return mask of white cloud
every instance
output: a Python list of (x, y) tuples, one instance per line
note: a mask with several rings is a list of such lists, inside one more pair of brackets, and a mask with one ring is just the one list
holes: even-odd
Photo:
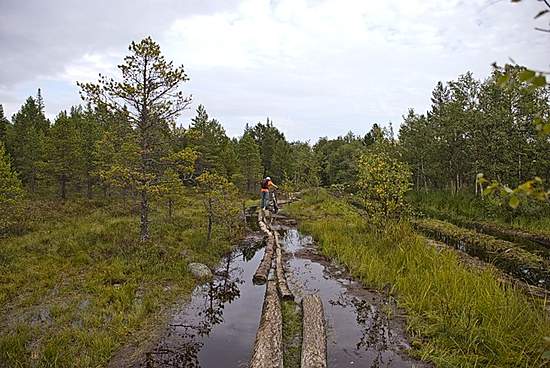
[(57, 79), (64, 80), (70, 83), (81, 82), (92, 82), (97, 81), (99, 74), (108, 75), (115, 74), (116, 67), (124, 55), (119, 53), (108, 53), (104, 54), (96, 53), (86, 53), (81, 57), (66, 66), (63, 72), (52, 77), (52, 79)]
[[(480, 0), (395, 0), (391, 2), (375, 0), (245, 0), (234, 6), (217, 10), (213, 7), (167, 22), (164, 29), (159, 29), (155, 37), (168, 58), (184, 64), (191, 79), (187, 89), (194, 95), (195, 105), (203, 102), (211, 115), (217, 117), (232, 135), (240, 134), (245, 123), (253, 123), (270, 115), (291, 138), (314, 138), (318, 136), (344, 134), (349, 130), (365, 133), (374, 122), (383, 123), (393, 121), (395, 129), (410, 106), (422, 111), (429, 106), (430, 93), (437, 81), (452, 79), (471, 69), (479, 79), (488, 76), (491, 62), (505, 63), (511, 56), (517, 61), (536, 68), (548, 68), (547, 53), (547, 37), (532, 30), (539, 5), (534, 1), (511, 5), (508, 1)], [(110, 73), (123, 56), (107, 48), (90, 50), (65, 65), (63, 71), (50, 77), (68, 82), (96, 80), (98, 72)], [(186, 123), (192, 115), (190, 110), (181, 121)]]

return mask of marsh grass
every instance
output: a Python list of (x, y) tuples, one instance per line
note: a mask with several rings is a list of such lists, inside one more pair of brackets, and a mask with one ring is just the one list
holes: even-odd
[(35, 205), (32, 218), (28, 219), (21, 233), (1, 240), (0, 255), (0, 367), (63, 367), (67, 366), (90, 367), (105, 366), (113, 353), (134, 333), (144, 326), (155, 323), (161, 314), (177, 297), (190, 293), (195, 284), (187, 269), (187, 264), (196, 260), (213, 266), (230, 247), (229, 242), (219, 233), (207, 248), (205, 240), (205, 219), (200, 203), (190, 192), (186, 200), (181, 203), (172, 220), (168, 220), (164, 207), (156, 207), (152, 214), (152, 241), (139, 243), (139, 218), (131, 201), (112, 200), (108, 203), (99, 201), (39, 202)]
[(531, 299), (512, 287), (501, 284), (491, 270), (471, 270), (461, 263), (455, 254), (447, 249), (439, 250), (427, 245), (424, 239), (416, 234), (409, 223), (404, 221), (388, 223), (384, 229), (373, 229), (348, 205), (322, 191), (314, 195), (310, 194), (287, 208), (288, 212), (299, 219), (301, 230), (314, 236), (324, 253), (346, 265), (350, 271), (366, 285), (388, 290), (396, 296), (400, 306), (405, 308), (408, 316), (407, 329), (416, 356), (434, 363), (439, 367), (530, 367), (545, 366), (542, 357), (544, 346), (544, 336), (550, 335), (550, 320), (540, 300)]
[(450, 221), (461, 218), (480, 221), (492, 222), (516, 229), (544, 233), (550, 235), (550, 204), (532, 200), (524, 200), (516, 210), (509, 207), (505, 202), (493, 197), (487, 197), (483, 200), (470, 193), (460, 192), (454, 195), (447, 192), (434, 191), (432, 192), (413, 192), (409, 193), (409, 199), (419, 214), (423, 214), (428, 216)]
[(299, 368), (301, 364), (301, 354), (302, 332), (302, 314), (300, 306), (293, 301), (283, 301), (282, 304), (283, 330), (283, 359), (285, 368)]

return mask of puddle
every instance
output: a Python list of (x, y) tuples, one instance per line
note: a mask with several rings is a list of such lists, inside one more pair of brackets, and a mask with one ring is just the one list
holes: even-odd
[(329, 262), (314, 247), (311, 237), (302, 235), (295, 229), (289, 228), (281, 238), (281, 245), (287, 254), (287, 276), (290, 287), (298, 300), (304, 293), (318, 293), (322, 300), (328, 325), (327, 332), (328, 337), (327, 348), (329, 367), (427, 367), (428, 365), (422, 362), (411, 360), (403, 351), (409, 348), (403, 330), (404, 320), (394, 302), (390, 302), (381, 294), (363, 289), (360, 284), (351, 278), (345, 269)]
[(247, 367), (250, 358), (259, 322), (265, 287), (255, 286), (252, 282), (252, 277), (263, 255), (259, 250), (262, 246), (263, 235), (254, 233), (245, 240), (240, 248), (225, 257), (217, 271), (214, 280), (210, 283), (199, 286), (193, 292), (190, 302), (184, 305), (182, 309), (173, 316), (166, 332), (155, 348), (146, 354), (145, 360), (138, 367)]

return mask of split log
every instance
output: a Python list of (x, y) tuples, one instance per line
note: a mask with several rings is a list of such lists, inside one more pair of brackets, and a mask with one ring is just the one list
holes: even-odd
[(262, 313), (258, 330), (256, 336), (252, 358), (249, 367), (252, 368), (283, 368), (282, 327), (282, 317), (281, 308), (276, 286), (274, 281), (270, 280), (267, 284)]
[(318, 295), (307, 295), (302, 299), (303, 321), (303, 334), (301, 360), (301, 368), (327, 368), (327, 354), (325, 321), (322, 301)]
[(278, 233), (274, 230), (274, 237), (276, 253), (276, 267), (277, 287), (280, 295), (283, 300), (293, 300), (294, 297), (288, 286), (287, 280), (286, 280), (284, 268), (282, 258), (282, 249), (281, 249), (278, 237)]

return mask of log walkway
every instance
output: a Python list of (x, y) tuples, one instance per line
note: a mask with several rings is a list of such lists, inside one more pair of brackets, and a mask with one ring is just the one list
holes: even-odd
[[(264, 255), (252, 280), (258, 284), (267, 284), (260, 322), (249, 367), (254, 368), (283, 368), (282, 323), (281, 300), (294, 300), (286, 279), (281, 248), (278, 233), (265, 223), (260, 209), (258, 217), (259, 228), (266, 234), (266, 246)], [(301, 363), (301, 367), (308, 368), (327, 368), (326, 330), (324, 313), (321, 298), (317, 295), (307, 295), (302, 299), (303, 333)], [(275, 279), (269, 279), (270, 271), (275, 256)]]

